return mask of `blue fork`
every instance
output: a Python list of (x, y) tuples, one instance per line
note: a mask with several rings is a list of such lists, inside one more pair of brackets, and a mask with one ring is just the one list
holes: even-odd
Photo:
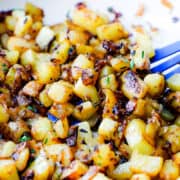
[(151, 60), (151, 72), (156, 73), (158, 72), (163, 74), (165, 77), (167, 79), (173, 75), (173, 74), (180, 73), (180, 41), (179, 41), (165, 47), (158, 49), (155, 50), (155, 55)]

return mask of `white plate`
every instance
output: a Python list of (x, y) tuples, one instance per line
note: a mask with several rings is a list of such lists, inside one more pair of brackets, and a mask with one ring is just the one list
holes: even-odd
[[(114, 7), (114, 9), (123, 13), (122, 21), (125, 26), (130, 29), (132, 24), (136, 25), (138, 24), (142, 24), (149, 28), (149, 22), (153, 27), (157, 27), (160, 31), (157, 33), (151, 33), (153, 38), (153, 42), (155, 47), (160, 47), (175, 41), (180, 40), (180, 22), (176, 23), (172, 23), (172, 17), (180, 17), (179, 9), (180, 5), (180, 0), (170, 0), (174, 6), (173, 11), (161, 5), (160, 0), (87, 0), (85, 1), (88, 5), (88, 6), (99, 12), (107, 12), (107, 7)], [(48, 24), (59, 23), (65, 19), (67, 12), (72, 9), (75, 4), (81, 0), (28, 0), (44, 9), (45, 13), (45, 23)], [(24, 4), (27, 0), (0, 0), (0, 10), (3, 10), (15, 8), (23, 8)], [(143, 3), (145, 6), (145, 15), (141, 18), (134, 17), (140, 3)]]

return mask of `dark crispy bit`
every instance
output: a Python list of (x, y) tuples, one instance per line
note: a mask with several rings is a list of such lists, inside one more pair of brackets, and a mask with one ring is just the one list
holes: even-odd
[(5, 11), (0, 11), (0, 22), (3, 22), (6, 17), (7, 16), (12, 14), (12, 10), (9, 10)]
[(21, 177), (22, 180), (33, 180), (34, 178), (34, 171), (32, 170), (28, 170), (26, 173), (26, 175)]
[(76, 8), (79, 9), (81, 9), (86, 8), (86, 4), (82, 2), (80, 2), (76, 4)]
[(69, 131), (69, 135), (67, 139), (66, 137), (66, 141), (67, 145), (72, 146), (70, 147), (75, 146), (76, 146), (77, 140), (78, 130), (78, 126), (74, 126), (72, 127), (71, 127)]
[(97, 78), (97, 74), (94, 74), (92, 70), (90, 69), (85, 69), (87, 70), (83, 70), (82, 73), (82, 80), (84, 85), (90, 85), (90, 84), (94, 85), (96, 82)]

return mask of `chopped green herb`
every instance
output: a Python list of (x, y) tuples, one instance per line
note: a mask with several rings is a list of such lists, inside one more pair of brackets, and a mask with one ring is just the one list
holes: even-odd
[(168, 110), (165, 108), (164, 107), (161, 113), (161, 117), (165, 120), (168, 121), (170, 121), (174, 120), (175, 116)]
[(135, 65), (134, 60), (131, 60), (130, 63), (130, 69), (133, 69)]
[(19, 141), (21, 142), (25, 142), (31, 140), (31, 137), (30, 136), (26, 134), (27, 135), (23, 135), (20, 139)]
[(108, 75), (106, 79), (107, 84), (111, 83), (110, 82), (110, 77)]
[(32, 153), (33, 153), (37, 152), (33, 149), (30, 149), (31, 154)]
[(141, 56), (143, 60), (144, 57), (144, 52), (143, 50)]
[(45, 138), (43, 142), (43, 144), (47, 144), (48, 140), (48, 138)]
[(8, 70), (8, 69), (7, 65), (3, 63), (1, 66), (2, 66), (2, 69), (5, 74)]
[(37, 109), (33, 106), (29, 106), (31, 105), (27, 106), (27, 109), (33, 112), (37, 113)]

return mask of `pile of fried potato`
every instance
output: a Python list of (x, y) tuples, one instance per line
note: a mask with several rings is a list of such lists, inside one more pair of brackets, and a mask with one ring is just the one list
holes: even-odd
[(30, 3), (26, 3), (24, 10), (18, 9), (0, 12), (0, 180), (46, 180), (50, 179), (55, 180), (64, 179), (77, 180), (108, 180), (113, 179), (148, 180), (152, 179), (173, 180), (179, 179), (180, 171), (180, 74), (175, 75), (166, 81), (162, 74), (152, 74), (149, 70), (150, 58), (154, 56), (154, 52), (150, 38), (146, 32), (136, 33), (136, 44), (130, 42), (128, 33), (118, 19), (110, 20), (105, 16), (91, 10), (83, 3), (78, 3), (71, 14), (64, 23), (49, 26), (43, 24), (43, 10)]

